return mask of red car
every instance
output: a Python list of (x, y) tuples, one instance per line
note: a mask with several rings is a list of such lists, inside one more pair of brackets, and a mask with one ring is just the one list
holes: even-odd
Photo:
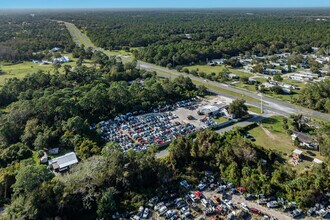
[(250, 210), (253, 214), (262, 215), (261, 211), (255, 208), (250, 208)]

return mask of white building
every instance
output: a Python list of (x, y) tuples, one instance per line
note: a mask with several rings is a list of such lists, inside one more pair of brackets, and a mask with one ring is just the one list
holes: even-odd
[(48, 161), (49, 167), (51, 169), (57, 172), (61, 172), (66, 170), (70, 168), (73, 165), (78, 163), (78, 160), (75, 153), (73, 151), (62, 156), (52, 159)]

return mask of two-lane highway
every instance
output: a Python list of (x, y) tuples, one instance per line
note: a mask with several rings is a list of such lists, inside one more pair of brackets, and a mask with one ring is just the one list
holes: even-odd
[[(205, 82), (205, 79), (200, 78), (163, 67), (141, 61), (138, 61), (138, 66), (140, 69), (144, 69), (148, 71), (155, 71), (159, 75), (163, 77), (176, 77), (181, 75), (186, 76), (192, 79), (195, 84), (201, 84), (206, 86), (210, 92), (218, 94), (231, 98), (235, 98), (248, 97), (247, 103), (251, 105), (257, 106), (261, 105), (259, 101), (260, 97), (255, 93), (244, 90), (238, 89), (222, 83), (211, 81)], [(294, 105), (286, 102), (280, 101), (267, 97), (263, 97), (264, 108), (262, 108), (266, 111), (273, 112), (277, 114), (288, 116), (292, 114), (302, 113), (302, 114), (315, 117), (324, 119), (330, 122), (330, 115), (326, 114), (316, 111)], [(90, 47), (97, 51), (101, 51), (110, 56), (114, 56), (111, 52), (95, 46), (90, 40), (86, 38), (76, 26), (72, 23), (64, 22), (75, 42), (79, 45), (83, 44), (87, 47)], [(121, 57), (123, 61), (130, 61), (134, 60), (130, 57), (117, 55), (117, 57)]]

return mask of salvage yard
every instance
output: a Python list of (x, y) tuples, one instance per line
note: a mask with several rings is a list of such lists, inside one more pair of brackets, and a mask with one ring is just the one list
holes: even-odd
[(91, 129), (95, 129), (100, 134), (102, 138), (108, 142), (115, 142), (119, 144), (125, 152), (130, 149), (138, 151), (145, 151), (151, 144), (155, 144), (161, 147), (167, 145), (179, 136), (191, 135), (198, 131), (217, 126), (218, 124), (215, 120), (222, 118), (222, 114), (228, 117), (228, 113), (225, 108), (231, 100), (218, 96), (210, 100), (206, 100), (193, 98), (189, 100), (180, 101), (172, 105), (167, 105), (162, 108), (154, 109), (151, 112), (147, 113), (143, 111), (128, 113), (124, 115), (118, 115), (112, 120), (102, 121), (97, 124), (91, 126)]

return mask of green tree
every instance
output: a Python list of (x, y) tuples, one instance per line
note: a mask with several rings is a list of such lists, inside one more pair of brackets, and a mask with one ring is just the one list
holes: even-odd
[(228, 110), (230, 114), (234, 115), (235, 118), (240, 118), (244, 116), (248, 113), (248, 108), (245, 104), (245, 100), (241, 99), (236, 99), (229, 105)]
[(281, 82), (283, 81), (283, 79), (281, 75), (275, 75), (274, 77), (273, 75), (273, 80)]
[(82, 159), (86, 159), (92, 156), (92, 155), (99, 154), (101, 151), (100, 147), (98, 147), (96, 143), (88, 139), (85, 139), (80, 145), (76, 147), (75, 151), (76, 151), (78, 156)]
[(32, 191), (38, 187), (44, 182), (50, 180), (53, 176), (53, 175), (45, 166), (37, 165), (28, 165), (24, 166), (24, 164), (18, 171), (15, 184), (13, 186), (14, 195), (23, 195), (28, 193)]
[(112, 216), (117, 209), (117, 206), (115, 198), (116, 190), (115, 188), (110, 188), (108, 189), (102, 193), (102, 196), (98, 202), (97, 213), (98, 217), (101, 219), (112, 219)]

